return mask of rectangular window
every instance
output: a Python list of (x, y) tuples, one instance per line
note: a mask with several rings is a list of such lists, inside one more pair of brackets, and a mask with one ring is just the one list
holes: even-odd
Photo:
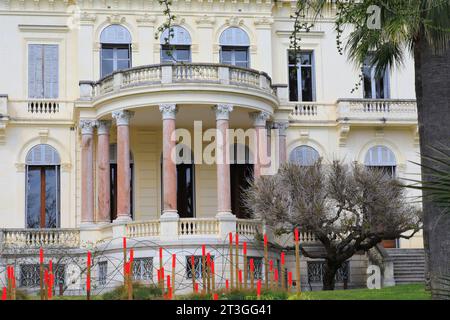
[(314, 67), (314, 55), (312, 51), (303, 51), (299, 53), (297, 58), (292, 51), (289, 51), (288, 61), (289, 85), (289, 93), (290, 101), (315, 101), (315, 87), (314, 80), (315, 82)]
[(245, 68), (249, 68), (249, 48), (246, 46), (239, 46), (235, 47), (229, 46), (221, 46), (220, 61), (222, 64), (226, 64)]
[(100, 261), (98, 265), (98, 270), (99, 274), (98, 279), (100, 285), (102, 286), (106, 285), (107, 281), (108, 269), (107, 271), (108, 263), (107, 261)]
[(178, 46), (171, 46), (163, 45), (161, 49), (161, 61), (162, 63), (169, 62), (183, 62), (187, 63), (191, 62), (190, 46), (176, 45)]
[(254, 263), (254, 279), (263, 279), (263, 258), (259, 257), (249, 257), (251, 256), (247, 257), (247, 265), (249, 277), (250, 277), (250, 270), (251, 272), (250, 265), (250, 259), (253, 259)]
[(370, 62), (370, 57), (365, 60), (363, 67), (363, 75), (364, 95), (364, 99), (389, 99), (389, 74), (387, 70), (381, 76), (376, 76), (376, 66), (372, 66)]
[[(307, 264), (308, 279), (308, 283), (315, 283), (322, 282), (324, 273), (325, 265), (325, 261), (308, 261)], [(336, 282), (341, 283), (348, 283), (350, 275), (349, 261), (343, 263), (342, 268), (339, 268), (336, 274)]]
[(59, 92), (59, 68), (58, 45), (30, 44), (28, 47), (28, 98), (49, 99), (54, 99), (58, 98)]
[[(21, 264), (20, 267), (20, 272), (19, 283), (20, 287), (25, 288), (35, 288), (40, 286), (40, 264)], [(65, 284), (65, 265), (54, 265), (55, 283), (55, 288)], [(44, 271), (48, 266), (49, 265), (44, 265)]]
[(102, 78), (116, 71), (131, 68), (131, 46), (127, 44), (126, 45), (114, 44), (108, 45), (103, 43), (101, 51), (101, 76)]
[[(195, 272), (195, 278), (198, 279), (202, 278), (202, 256), (194, 256)], [(188, 279), (192, 279), (192, 269), (191, 256), (186, 256), (186, 278)], [(214, 256), (211, 256), (211, 260), (214, 261)], [(205, 265), (206, 263), (206, 256), (205, 258)]]
[(151, 281), (153, 278), (153, 260), (152, 256), (147, 258), (138, 258), (134, 259), (133, 266), (133, 279), (139, 281)]

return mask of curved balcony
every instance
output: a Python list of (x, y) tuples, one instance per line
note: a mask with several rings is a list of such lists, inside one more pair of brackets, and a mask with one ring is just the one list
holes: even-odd
[(80, 81), (80, 99), (77, 105), (81, 107), (86, 106), (96, 107), (98, 116), (114, 110), (116, 105), (121, 108), (128, 108), (161, 104), (166, 103), (189, 104), (206, 104), (229, 103), (249, 108), (271, 112), (278, 104), (278, 100), (270, 78), (266, 73), (250, 69), (220, 64), (190, 63), (180, 64), (163, 64), (144, 66), (118, 71), (96, 82), (86, 81)]

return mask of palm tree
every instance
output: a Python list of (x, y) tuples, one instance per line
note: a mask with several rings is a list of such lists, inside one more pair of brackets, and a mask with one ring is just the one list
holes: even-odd
[[(301, 45), (301, 32), (307, 31), (323, 11), (332, 7), (337, 9), (335, 17), (338, 49), (342, 52), (346, 50), (350, 58), (361, 67), (368, 56), (371, 64), (376, 67), (376, 73), (379, 77), (388, 68), (402, 64), (408, 51), (413, 55), (415, 64), (415, 80), (419, 127), (422, 170), (422, 179), (426, 182), (431, 182), (436, 179), (434, 170), (448, 170), (443, 164), (430, 160), (437, 158), (436, 149), (429, 146), (450, 146), (450, 0), (345, 0), (334, 0), (335, 6), (330, 6), (330, 0), (298, 0), (293, 33), (291, 37), (291, 46), (297, 51)], [(450, 214), (431, 197), (426, 196), (431, 190), (424, 188), (423, 192), (424, 232), (424, 242), (427, 264), (427, 284), (431, 290), (434, 299), (450, 299)], [(368, 25), (368, 10), (371, 5), (380, 9), (381, 27), (375, 30)], [(343, 30), (347, 27), (352, 27), (348, 39), (342, 40)]]

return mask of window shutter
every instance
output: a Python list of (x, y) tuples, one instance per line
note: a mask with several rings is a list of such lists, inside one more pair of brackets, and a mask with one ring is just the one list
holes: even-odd
[(58, 82), (58, 73), (59, 69), (58, 64), (58, 45), (45, 45), (44, 56), (44, 86), (45, 98), (54, 99), (58, 98), (59, 85)]
[(43, 46), (41, 45), (33, 44), (28, 46), (28, 94), (29, 98), (43, 98), (44, 93), (43, 90)]

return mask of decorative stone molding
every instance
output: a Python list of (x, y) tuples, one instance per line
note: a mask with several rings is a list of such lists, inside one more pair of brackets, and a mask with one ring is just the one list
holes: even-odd
[(116, 125), (119, 126), (128, 126), (131, 118), (133, 117), (134, 113), (135, 112), (124, 110), (120, 111), (116, 111), (112, 113), (112, 117), (116, 120)]
[(289, 122), (285, 121), (281, 122), (274, 122), (273, 124), (273, 128), (278, 130), (278, 135), (281, 136), (286, 136), (287, 134), (287, 130), (289, 126)]
[(216, 120), (229, 120), (229, 115), (233, 110), (233, 105), (229, 104), (219, 104), (214, 107), (213, 108), (216, 114)]
[(72, 164), (70, 163), (62, 163), (61, 166), (61, 170), (64, 172), (70, 172), (70, 171), (72, 168)]
[(161, 104), (160, 106), (159, 104), (159, 109), (162, 114), (163, 121), (164, 120), (174, 119), (176, 118), (176, 114), (178, 111), (176, 104)]
[(122, 24), (126, 22), (126, 18), (118, 13), (114, 13), (107, 17), (107, 22), (111, 24)]
[(173, 25), (181, 25), (185, 23), (185, 18), (183, 17), (181, 17), (177, 15), (173, 21)]
[(236, 16), (233, 16), (225, 20), (226, 25), (234, 27), (239, 27), (244, 25), (244, 19), (241, 18)]
[(199, 28), (200, 27), (212, 27), (214, 24), (215, 26), (216, 21), (214, 17), (209, 17), (211, 16), (204, 15), (204, 16), (197, 18), (195, 21)]
[(300, 130), (299, 134), (300, 136), (300, 140), (302, 143), (306, 143), (309, 139), (310, 135), (310, 131), (308, 130)]
[(44, 144), (46, 143), (49, 135), (49, 129), (47, 128), (43, 128), (39, 129), (38, 135), (39, 135), (41, 143)]
[(109, 135), (110, 133), (111, 123), (112, 125), (111, 121), (107, 120), (101, 120), (97, 121), (97, 134), (100, 135)]
[(384, 128), (376, 128), (375, 131), (375, 137), (378, 138), (384, 138), (385, 135)]
[(15, 165), (17, 173), (18, 172), (25, 172), (26, 164), (24, 163), (16, 163)]
[(263, 17), (254, 21), (254, 25), (258, 28), (270, 28), (274, 21), (273, 18), (269, 17)]
[(96, 121), (94, 120), (80, 120), (79, 126), (81, 129), (82, 136), (83, 135), (93, 135), (94, 129), (96, 125)]
[(145, 14), (135, 19), (138, 25), (138, 26), (147, 27), (153, 27), (156, 21), (156, 17), (147, 13), (145, 13)]
[(344, 125), (339, 128), (339, 144), (341, 147), (345, 147), (347, 142), (348, 137), (350, 130), (350, 125)]
[(80, 23), (83, 24), (87, 25), (88, 24), (92, 24), (96, 21), (97, 17), (95, 14), (90, 14), (87, 12), (82, 12), (80, 15)]
[(254, 112), (249, 114), (254, 123), (254, 126), (257, 127), (265, 127), (266, 123), (266, 121), (270, 118), (270, 114), (267, 112)]

